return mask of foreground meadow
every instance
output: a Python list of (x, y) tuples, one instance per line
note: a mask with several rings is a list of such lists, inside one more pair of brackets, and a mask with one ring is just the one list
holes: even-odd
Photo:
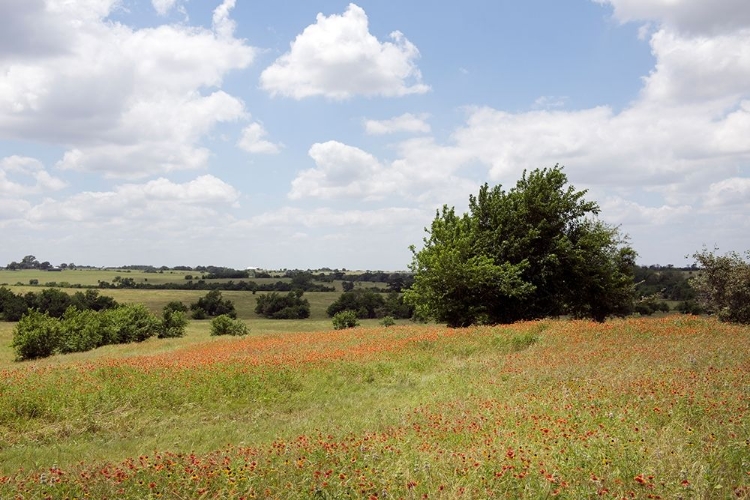
[(57, 357), (37, 363), (3, 363), (0, 384), (0, 498), (546, 498), (749, 498), (750, 488), (750, 329), (686, 315), (653, 319), (629, 319), (603, 323), (560, 321), (529, 322), (507, 326), (452, 329), (431, 325), (361, 328), (339, 331), (273, 333), (237, 339), (210, 338), (199, 330), (169, 348), (157, 349), (157, 339), (126, 350), (104, 349), (79, 357)]

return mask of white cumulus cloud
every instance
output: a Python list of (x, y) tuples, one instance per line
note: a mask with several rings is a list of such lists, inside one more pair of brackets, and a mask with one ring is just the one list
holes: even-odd
[(315, 24), (309, 26), (292, 42), (290, 50), (262, 72), (260, 79), (261, 87), (273, 95), (280, 95), (300, 99), (313, 96), (323, 96), (338, 100), (347, 99), (355, 95), (376, 96), (400, 96), (427, 92), (429, 87), (421, 82), (421, 73), (415, 63), (420, 51), (401, 33), (395, 30), (390, 36), (391, 42), (381, 42), (369, 32), (368, 19), (364, 9), (350, 3), (344, 14), (327, 16), (318, 14)]
[(264, 139), (267, 133), (263, 126), (259, 123), (255, 122), (247, 126), (242, 130), (242, 134), (237, 144), (238, 147), (250, 153), (263, 154), (273, 154), (278, 153), (280, 149), (279, 145)]
[[(119, 3), (113, 0), (88, 0), (76, 2), (34, 0), (20, 4), (18, 9), (0, 7), (0, 33), (3, 24), (12, 25), (21, 39), (32, 38), (34, 42), (0, 44), (0, 138), (30, 140), (62, 146), (68, 150), (59, 164), (61, 168), (100, 173), (110, 177), (143, 177), (169, 171), (205, 167), (208, 154), (199, 141), (218, 123), (246, 119), (243, 101), (219, 89), (227, 72), (247, 67), (254, 59), (256, 50), (233, 36), (233, 22), (229, 15), (234, 2), (226, 0), (215, 10), (213, 30), (177, 24), (138, 29), (110, 21), (108, 17)], [(154, 4), (157, 9), (169, 9), (174, 3), (161, 1)], [(41, 33), (36, 26), (50, 26)]]
[(400, 132), (415, 133), (429, 133), (431, 129), (429, 124), (426, 121), (429, 116), (428, 114), (415, 115), (410, 113), (406, 113), (390, 119), (382, 120), (366, 120), (364, 123), (365, 130), (368, 134), (375, 135), (391, 134)]

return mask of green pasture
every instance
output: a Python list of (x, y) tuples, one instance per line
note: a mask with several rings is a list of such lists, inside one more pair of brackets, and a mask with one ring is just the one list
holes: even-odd
[[(207, 322), (192, 322), (186, 338), (149, 341), (27, 363), (10, 363), (4, 351), (10, 325), (0, 325), (0, 394), (0, 498), (292, 498), (686, 498), (746, 498), (750, 491), (750, 423), (748, 413), (750, 330), (704, 318), (673, 316), (655, 319), (632, 318), (603, 324), (562, 320), (462, 329), (410, 324), (388, 329), (372, 326), (346, 331), (282, 332), (241, 339), (208, 337)], [(240, 351), (240, 358), (219, 358)]]
[[(195, 271), (167, 271), (152, 273), (137, 270), (119, 269), (82, 269), (55, 271), (47, 271), (35, 269), (12, 271), (0, 269), (0, 286), (8, 286), (18, 294), (16, 287), (29, 285), (31, 280), (37, 280), (38, 284), (34, 288), (43, 287), (49, 283), (61, 288), (66, 288), (76, 285), (89, 287), (96, 286), (101, 282), (115, 283), (116, 277), (133, 279), (137, 284), (149, 284), (158, 285), (170, 283), (183, 284), (187, 281), (184, 277), (191, 275), (194, 282), (200, 280), (202, 273)], [(251, 277), (239, 279), (205, 279), (206, 283), (222, 283), (230, 281), (252, 281), (260, 285), (274, 284), (280, 281), (288, 284), (292, 279), (282, 277), (260, 278)], [(387, 284), (379, 282), (355, 282), (355, 288), (385, 288)], [(343, 291), (342, 280), (337, 280), (332, 282), (315, 282), (322, 285), (333, 287), (339, 292)]]

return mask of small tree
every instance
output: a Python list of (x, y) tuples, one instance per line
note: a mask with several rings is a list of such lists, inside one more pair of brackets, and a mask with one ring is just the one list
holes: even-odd
[(67, 309), (60, 322), (60, 334), (59, 351), (62, 353), (83, 352), (91, 350), (103, 345), (102, 315), (92, 310), (81, 311), (74, 306), (72, 306)]
[(219, 315), (211, 321), (211, 327), (210, 334), (213, 336), (223, 335), (242, 336), (248, 334), (248, 329), (245, 323), (239, 320), (233, 318), (228, 315)]
[(17, 360), (35, 359), (50, 356), (56, 352), (59, 346), (60, 338), (60, 323), (49, 315), (35, 310), (30, 310), (21, 319), (14, 329), (13, 340), (11, 345), (15, 351)]
[[(697, 276), (690, 279), (691, 285), (696, 292), (697, 300), (704, 310), (715, 315), (722, 321), (746, 324), (750, 324), (750, 264), (734, 251), (721, 257), (705, 249), (693, 255), (701, 269)], [(746, 254), (750, 260), (750, 250)]]
[(288, 293), (286, 296), (282, 296), (275, 292), (261, 295), (256, 298), (256, 304), (255, 313), (270, 319), (303, 319), (309, 317), (310, 313), (310, 307), (308, 299), (302, 299), (303, 291), (298, 289)]
[(353, 328), (359, 326), (359, 322), (357, 318), (357, 312), (350, 310), (345, 310), (336, 313), (333, 317), (332, 322), (334, 329), (338, 330), (340, 329)]
[(158, 318), (151, 313), (144, 304), (128, 304), (106, 311), (109, 317), (112, 322), (112, 326), (116, 332), (116, 339), (114, 343), (121, 343), (140, 342), (159, 334), (161, 323)]
[(217, 290), (210, 290), (204, 297), (200, 298), (197, 302), (190, 305), (190, 310), (193, 311), (193, 319), (202, 319), (206, 317), (214, 317), (222, 315), (227, 315), (232, 318), (236, 318), (236, 314), (235, 307), (232, 301), (228, 299), (222, 299), (221, 291)]
[(158, 338), (172, 338), (184, 336), (188, 321), (186, 316), (187, 308), (182, 302), (174, 301), (169, 303), (163, 308), (161, 326), (158, 334)]
[(382, 295), (369, 290), (356, 289), (351, 291), (342, 293), (340, 297), (326, 309), (328, 316), (332, 317), (339, 312), (349, 310), (355, 312), (358, 318), (366, 319), (367, 318), (375, 318), (382, 315), (383, 309), (385, 305), (385, 301)]

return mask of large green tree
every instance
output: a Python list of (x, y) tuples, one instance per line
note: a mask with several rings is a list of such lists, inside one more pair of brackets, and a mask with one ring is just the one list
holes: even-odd
[(596, 202), (584, 200), (585, 192), (570, 186), (561, 166), (523, 173), (515, 187), (506, 192), (500, 187), (482, 186), (477, 196), (470, 196), (468, 213), (458, 216), (454, 209), (445, 206), (436, 215), (421, 250), (412, 247), (414, 283), (405, 298), (415, 306), (418, 315), (446, 322), (451, 326), (464, 326), (476, 323), (507, 323), (521, 320), (566, 315), (603, 321), (607, 316), (628, 314), (632, 307), (635, 251), (627, 245), (617, 229), (598, 220), (599, 208)]

